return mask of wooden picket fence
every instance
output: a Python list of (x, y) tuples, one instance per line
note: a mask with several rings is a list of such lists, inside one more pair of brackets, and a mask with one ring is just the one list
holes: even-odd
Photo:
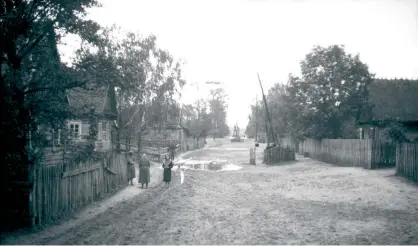
[(366, 167), (369, 169), (387, 168), (391, 168), (396, 166), (396, 154), (397, 144), (393, 142), (381, 140), (373, 140), (372, 143), (371, 159), (370, 166)]
[[(48, 158), (55, 157), (53, 162), (48, 159), (33, 168), (33, 186), (31, 194), (31, 203), (30, 208), (32, 220), (32, 226), (43, 225), (67, 215), (100, 198), (106, 194), (114, 192), (127, 185), (127, 158), (126, 153), (120, 153), (110, 152), (97, 159), (79, 163), (69, 163), (61, 153), (50, 154), (45, 157)], [(58, 158), (61, 154), (61, 160)]]
[(324, 162), (342, 166), (354, 166), (363, 167), (368, 169), (372, 169), (388, 167), (395, 167), (396, 163), (396, 144), (382, 140), (362, 139), (325, 139), (319, 140), (311, 139), (307, 139), (299, 144), (299, 154), (302, 154)]
[(396, 150), (396, 173), (401, 176), (403, 176), (414, 181), (418, 182), (418, 144), (414, 143), (398, 143)]

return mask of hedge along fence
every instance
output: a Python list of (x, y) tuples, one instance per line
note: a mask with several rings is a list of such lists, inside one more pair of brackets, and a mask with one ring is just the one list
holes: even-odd
[(343, 166), (352, 166), (363, 167), (369, 169), (388, 167), (394, 167), (396, 164), (396, 144), (389, 142), (380, 140), (364, 139), (323, 139), (321, 140), (307, 139), (299, 144), (299, 154), (307, 154), (313, 158), (325, 162)]
[(397, 144), (396, 153), (396, 172), (398, 175), (403, 176), (414, 181), (418, 182), (418, 144), (410, 143), (399, 143)]

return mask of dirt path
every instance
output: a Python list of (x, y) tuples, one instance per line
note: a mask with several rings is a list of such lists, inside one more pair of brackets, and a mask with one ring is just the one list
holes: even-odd
[(78, 225), (54, 234), (49, 237), (44, 236), (16, 239), (13, 243), (26, 244), (418, 244), (418, 226), (416, 222), (418, 215), (418, 187), (393, 175), (394, 169), (373, 171), (356, 168), (337, 167), (305, 158), (299, 157), (298, 161), (277, 166), (256, 165), (252, 166), (244, 164), (248, 157), (248, 149), (250, 145), (245, 144), (224, 144), (221, 148), (215, 147), (189, 154), (188, 158), (204, 159), (216, 156), (239, 163), (245, 167), (238, 171), (215, 172), (191, 170), (186, 170), (184, 183), (180, 185), (178, 173), (174, 173), (172, 188), (168, 189), (158, 186), (132, 198)]

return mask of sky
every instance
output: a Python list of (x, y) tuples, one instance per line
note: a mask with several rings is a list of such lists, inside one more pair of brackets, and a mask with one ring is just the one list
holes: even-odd
[[(228, 95), (227, 121), (230, 126), (236, 123), (242, 128), (246, 127), (251, 104), (255, 103), (256, 96), (261, 100), (261, 90), (258, 83), (257, 74), (259, 72), (265, 92), (276, 83), (286, 83), (289, 73), (300, 75), (300, 62), (312, 49), (314, 45), (326, 46), (336, 44), (345, 45), (346, 51), (352, 54), (360, 53), (360, 59), (368, 65), (371, 72), (378, 77), (418, 78), (418, 0), (292, 0), (131, 0), (101, 0), (103, 7), (90, 10), (89, 17), (105, 27), (115, 24), (126, 30), (139, 32), (144, 35), (155, 34), (160, 47), (169, 51), (175, 58), (185, 61), (183, 72), (188, 84), (184, 89), (182, 99), (186, 103), (191, 103), (200, 98), (204, 98), (214, 85), (205, 85), (206, 81), (218, 81)], [(62, 49), (64, 56), (71, 57), (72, 51), (76, 46), (70, 42)]]

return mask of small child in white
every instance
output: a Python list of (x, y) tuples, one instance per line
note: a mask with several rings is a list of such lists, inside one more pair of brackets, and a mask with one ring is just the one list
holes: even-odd
[(182, 164), (178, 164), (178, 170), (180, 174), (180, 183), (182, 184), (184, 180), (184, 171), (182, 166), (180, 165)]

